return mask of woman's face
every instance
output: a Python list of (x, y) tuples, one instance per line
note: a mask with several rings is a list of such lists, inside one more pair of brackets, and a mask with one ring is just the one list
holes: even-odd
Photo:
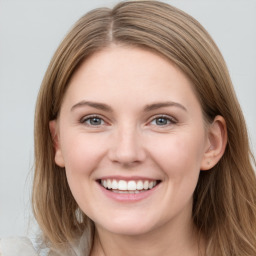
[(143, 234), (153, 230), (184, 225), (191, 221), (193, 191), (196, 187), (201, 166), (205, 160), (204, 155), (209, 145), (200, 105), (192, 89), (191, 83), (183, 73), (169, 61), (149, 51), (143, 49), (120, 46), (112, 46), (93, 55), (82, 64), (72, 78), (61, 107), (59, 119), (51, 123), (51, 130), (57, 132), (55, 162), (65, 168), (69, 185), (75, 199), (83, 212), (93, 220), (98, 228), (112, 233), (133, 235)]

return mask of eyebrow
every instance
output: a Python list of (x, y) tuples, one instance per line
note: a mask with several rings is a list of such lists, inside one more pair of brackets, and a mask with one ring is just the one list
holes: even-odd
[(148, 105), (144, 108), (144, 111), (147, 112), (155, 110), (160, 108), (167, 107), (176, 107), (180, 108), (185, 111), (187, 111), (187, 109), (181, 104), (176, 102), (168, 101), (166, 102), (161, 102)]
[(113, 112), (112, 108), (109, 106), (103, 103), (94, 102), (88, 101), (81, 101), (76, 104), (72, 106), (71, 111), (72, 111), (77, 108), (87, 106), (95, 108), (101, 110), (108, 112)]
[[(107, 104), (95, 102), (89, 101), (81, 101), (76, 104), (72, 106), (71, 111), (72, 111), (77, 108), (87, 106), (91, 107), (108, 112), (113, 112), (113, 109), (109, 106)], [(145, 112), (149, 112), (160, 108), (167, 107), (177, 107), (185, 111), (187, 111), (187, 109), (181, 104), (176, 102), (168, 101), (166, 102), (162, 102), (150, 104), (145, 106), (144, 111)]]

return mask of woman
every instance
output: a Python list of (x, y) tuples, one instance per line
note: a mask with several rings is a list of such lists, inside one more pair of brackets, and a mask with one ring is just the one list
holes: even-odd
[(256, 255), (256, 189), (256, 184), (253, 166), (255, 162), (250, 150), (245, 122), (224, 61), (214, 42), (200, 24), (187, 14), (166, 4), (155, 1), (132, 1), (119, 4), (112, 9), (98, 9), (90, 12), (79, 20), (58, 48), (46, 72), (37, 101), (35, 125), (35, 172), (33, 194), (33, 208), (36, 219), (42, 231), (41, 241), (49, 250), (49, 255), (238, 255)]

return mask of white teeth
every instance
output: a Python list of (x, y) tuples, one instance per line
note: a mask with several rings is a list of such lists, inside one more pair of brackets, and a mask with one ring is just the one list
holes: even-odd
[(127, 190), (127, 182), (123, 180), (120, 180), (118, 183), (118, 189), (120, 190), (124, 190), (122, 191)]
[(144, 189), (147, 190), (149, 186), (149, 182), (148, 181), (144, 181)]
[(112, 189), (118, 189), (118, 182), (115, 180), (113, 180), (112, 183)]
[(136, 182), (134, 181), (129, 181), (128, 184), (128, 190), (134, 190), (132, 191), (136, 190)]
[(142, 181), (138, 181), (137, 184), (136, 188), (138, 189), (136, 190), (141, 190), (145, 187), (143, 187), (143, 182)]
[(115, 180), (107, 179), (103, 179), (105, 180), (101, 180), (101, 185), (109, 190), (112, 189), (112, 191), (117, 193), (121, 191), (125, 192), (123, 193), (128, 193), (127, 190), (130, 193), (138, 193), (142, 190), (146, 190), (151, 189), (156, 186), (157, 182), (156, 180), (154, 181), (144, 180), (146, 181), (137, 180), (139, 181), (131, 180), (130, 181), (120, 180), (118, 181), (114, 179)]
[(110, 179), (107, 180), (107, 185), (108, 189), (111, 189), (112, 187), (112, 183)]

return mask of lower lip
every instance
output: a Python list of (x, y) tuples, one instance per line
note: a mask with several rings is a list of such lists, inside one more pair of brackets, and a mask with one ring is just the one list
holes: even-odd
[(140, 201), (147, 198), (151, 196), (159, 186), (160, 184), (157, 185), (153, 188), (149, 190), (137, 193), (116, 193), (106, 189), (99, 184), (98, 184), (102, 192), (108, 197), (117, 201), (124, 202), (133, 202)]

